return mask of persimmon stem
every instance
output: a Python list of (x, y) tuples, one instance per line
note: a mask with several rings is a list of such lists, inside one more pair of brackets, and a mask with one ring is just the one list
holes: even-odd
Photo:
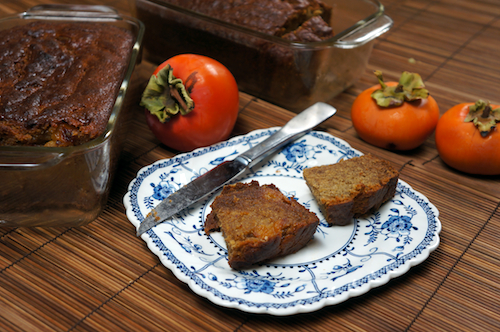
[(150, 113), (156, 115), (160, 122), (164, 123), (177, 114), (185, 115), (191, 112), (194, 108), (194, 102), (184, 84), (182, 80), (174, 76), (172, 67), (168, 64), (155, 75), (152, 75), (145, 90), (144, 91), (141, 100), (140, 105), (146, 107)]
[(386, 89), (387, 87), (387, 86), (384, 81), (383, 78), (382, 72), (378, 70), (375, 70), (374, 73), (378, 80), (380, 85), (381, 85), (382, 89)]
[(376, 70), (374, 73), (378, 79), (381, 89), (375, 90), (371, 96), (376, 102), (379, 107), (393, 107), (402, 105), (405, 101), (408, 102), (425, 99), (428, 97), (429, 93), (424, 87), (424, 83), (419, 75), (415, 73), (403, 72), (397, 85), (395, 86), (388, 86), (384, 83), (382, 73), (381, 71)]
[(492, 109), (489, 103), (482, 100), (477, 100), (474, 105), (469, 106), (469, 112), (465, 118), (463, 122), (472, 122), (478, 129), (482, 137), (485, 137), (496, 128), (496, 123), (500, 121), (500, 108)]
[(171, 97), (175, 99), (178, 104), (179, 102), (180, 107), (185, 110), (189, 108), (187, 104), (183, 98), (182, 99), (181, 95), (178, 90), (175, 86), (170, 86), (170, 93)]
[(490, 105), (487, 105), (484, 109), (481, 116), (484, 118), (488, 118), (490, 116), (491, 110), (492, 110)]

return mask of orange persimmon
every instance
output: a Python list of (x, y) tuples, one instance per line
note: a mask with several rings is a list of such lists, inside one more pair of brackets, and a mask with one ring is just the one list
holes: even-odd
[(214, 59), (205, 56), (194, 54), (179, 54), (160, 64), (153, 73), (141, 99), (141, 105), (145, 107), (145, 113), (147, 124), (157, 138), (165, 145), (176, 150), (185, 152), (217, 143), (228, 138), (235, 124), (239, 111), (239, 92), (237, 84), (233, 75), (223, 64)]
[(449, 109), (441, 118), (438, 123), (435, 135), (436, 146), (442, 160), (451, 167), (463, 172), (471, 174), (486, 175), (496, 175), (500, 174), (500, 132), (495, 124), (500, 121), (500, 106), (490, 104), (479, 99), (476, 103), (464, 103), (456, 105)]
[(381, 72), (375, 71), (380, 83), (362, 92), (355, 100), (351, 109), (351, 118), (355, 129), (361, 139), (373, 145), (390, 150), (410, 150), (418, 147), (433, 133), (439, 119), (439, 108), (434, 98), (432, 98), (424, 87), (421, 77), (417, 74), (405, 72), (402, 74), (399, 82), (390, 82), (384, 83)]

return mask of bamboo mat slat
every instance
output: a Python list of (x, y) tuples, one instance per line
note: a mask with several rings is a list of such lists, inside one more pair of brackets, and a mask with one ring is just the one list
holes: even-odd
[[(130, 182), (141, 168), (158, 160), (175, 156), (176, 152), (159, 143), (147, 127), (142, 109), (137, 105), (141, 93), (155, 65), (144, 61), (136, 68), (127, 102), (132, 111), (127, 140), (106, 208), (94, 222), (79, 228), (24, 228), (0, 227), (0, 331), (284, 331), (500, 331), (500, 243), (500, 177), (471, 176), (449, 168), (439, 159), (433, 135), (418, 149), (408, 152), (394, 152), (376, 148), (361, 140), (352, 126), (350, 114), (351, 104), (360, 92), (377, 83), (373, 70), (381, 69), (386, 80), (396, 80), (404, 70), (420, 73), (430, 92), (438, 102), (441, 114), (457, 103), (474, 101), (481, 98), (500, 104), (500, 6), (497, 0), (422, 0), (382, 0), (388, 14), (394, 21), (394, 28), (376, 40), (366, 71), (353, 86), (328, 102), (337, 108), (337, 114), (318, 128), (348, 142), (355, 149), (387, 159), (401, 170), (401, 179), (426, 196), (439, 210), (442, 227), (440, 246), (427, 260), (400, 277), (363, 295), (311, 313), (285, 317), (249, 314), (238, 310), (221, 307), (196, 294), (170, 272), (136, 235), (133, 225), (126, 218), (122, 200)], [(253, 130), (283, 125), (293, 113), (242, 92), (240, 96), (240, 114), (232, 136), (245, 134)], [(20, 12), (42, 2), (38, 0), (5, 0), (0, 2), (0, 18)], [(131, 11), (129, 0), (79, 0), (80, 3), (111, 5), (127, 15)], [(51, 3), (65, 3), (69, 1), (55, 0)]]

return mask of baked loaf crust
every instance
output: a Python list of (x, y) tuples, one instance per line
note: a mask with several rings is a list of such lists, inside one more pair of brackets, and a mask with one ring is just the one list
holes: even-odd
[(393, 168), (389, 162), (368, 154), (363, 156), (341, 161), (336, 164), (308, 168), (304, 169), (303, 174), (307, 184), (316, 200), (329, 225), (345, 225), (351, 221), (353, 217), (359, 217), (371, 211), (378, 210), (382, 204), (394, 196), (399, 175), (398, 171)]
[(133, 40), (132, 34), (127, 30), (105, 24), (76, 22), (72, 23), (46, 22), (41, 21), (0, 31), (0, 110), (0, 145), (57, 146), (61, 147), (81, 144), (97, 137), (104, 131), (114, 104), (130, 56)]
[[(297, 41), (307, 42), (318, 41), (328, 38), (333, 37), (333, 32), (329, 24), (331, 17), (331, 8), (322, 2), (317, 0), (241, 0), (223, 1), (201, 0), (166, 0), (166, 2), (233, 24), (243, 26), (263, 33)], [(293, 35), (294, 40), (283, 36), (288, 36)], [(302, 31), (299, 33), (295, 33), (296, 30)]]
[(274, 184), (260, 186), (257, 180), (247, 184), (239, 183), (225, 186), (220, 194), (211, 205), (212, 209), (205, 223), (205, 232), (208, 234), (213, 231), (221, 230), (227, 246), (228, 254), (228, 263), (234, 269), (245, 269), (257, 263), (296, 252), (308, 243), (313, 236), (319, 223), (317, 216), (293, 199), (288, 199)]

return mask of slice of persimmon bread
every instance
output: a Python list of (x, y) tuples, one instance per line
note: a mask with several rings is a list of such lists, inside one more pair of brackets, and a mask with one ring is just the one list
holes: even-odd
[(354, 217), (358, 217), (379, 209), (381, 205), (394, 196), (399, 176), (399, 172), (387, 161), (368, 154), (341, 161), (335, 164), (313, 167), (304, 169), (303, 175), (307, 184), (319, 206), (322, 213), (329, 225), (347, 225)]
[(250, 267), (251, 265), (296, 252), (307, 244), (313, 236), (319, 223), (318, 216), (303, 206), (295, 199), (286, 197), (274, 184), (260, 186), (256, 180), (249, 183), (238, 183), (224, 186), (220, 195), (216, 197), (211, 206), (212, 210), (207, 217), (204, 228), (207, 235), (211, 232), (221, 230), (228, 250), (228, 264), (234, 269), (242, 269)]

